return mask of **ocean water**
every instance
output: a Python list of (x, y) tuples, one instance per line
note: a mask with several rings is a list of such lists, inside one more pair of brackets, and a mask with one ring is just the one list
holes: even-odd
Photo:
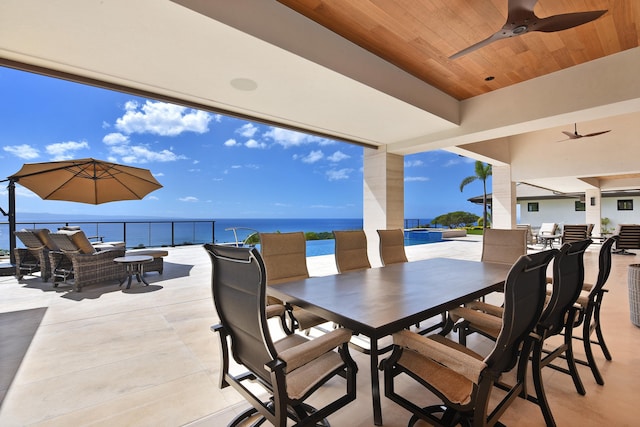
[[(209, 243), (213, 240), (217, 243), (226, 243), (245, 240), (250, 234), (257, 232), (291, 232), (295, 231), (312, 232), (329, 232), (336, 230), (362, 229), (362, 218), (312, 219), (222, 219), (209, 220), (180, 218), (145, 218), (70, 216), (71, 217), (46, 215), (17, 216), (17, 229), (28, 228), (47, 228), (54, 231), (66, 224), (80, 226), (87, 236), (101, 236), (104, 241), (126, 241), (128, 247), (150, 247), (171, 245), (172, 241), (175, 245)], [(0, 223), (0, 249), (9, 249), (8, 223)], [(211, 221), (215, 221), (214, 229), (211, 228)], [(18, 247), (24, 246), (18, 241)], [(236, 235), (232, 229), (236, 227)], [(332, 248), (334, 241), (330, 241)]]
[[(250, 235), (256, 232), (330, 232), (334, 230), (362, 230), (363, 224), (362, 218), (306, 219), (221, 219), (211, 220), (176, 218), (103, 218), (82, 216), (70, 217), (43, 215), (17, 219), (17, 229), (26, 228), (47, 228), (53, 231), (66, 224), (80, 226), (87, 236), (101, 236), (105, 242), (126, 240), (128, 247), (153, 247), (188, 244), (220, 243), (242, 242)], [(420, 231), (405, 233), (405, 246), (441, 241), (441, 233)], [(334, 254), (334, 240), (307, 241), (307, 256)], [(8, 233), (8, 224), (0, 222), (0, 249), (9, 249)], [(213, 231), (210, 221), (215, 221)], [(18, 241), (18, 247), (24, 246)]]

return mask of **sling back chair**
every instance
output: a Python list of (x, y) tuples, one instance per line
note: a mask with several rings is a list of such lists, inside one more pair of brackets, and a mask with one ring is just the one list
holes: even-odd
[(379, 249), (382, 266), (391, 264), (408, 262), (408, 260), (405, 252), (404, 237), (404, 233), (402, 229), (393, 229), (385, 230), (379, 229), (377, 232), (379, 236)]
[[(306, 239), (303, 232), (292, 232), (290, 233), (259, 233), (260, 241), (260, 249), (266, 270), (267, 279), (267, 286), (271, 285), (309, 278), (308, 268), (306, 262)], [(275, 297), (267, 296), (267, 318), (277, 315), (281, 318), (282, 326), (286, 333), (291, 334), (295, 329), (306, 330), (327, 322), (327, 320), (299, 307), (286, 304)], [(291, 326), (287, 325), (285, 314), (289, 313)]]
[[(572, 338), (573, 320), (576, 316), (577, 309), (575, 305), (584, 283), (584, 253), (592, 241), (588, 239), (564, 244), (553, 261), (553, 289), (538, 323), (535, 328), (536, 339), (534, 343), (532, 355), (532, 373), (537, 397), (527, 396), (528, 399), (539, 405), (548, 426), (555, 426), (554, 420), (544, 392), (541, 370), (545, 365), (570, 375), (579, 394), (584, 395), (585, 390), (579, 375), (573, 353)], [(483, 304), (484, 311), (465, 307), (458, 310), (461, 319), (455, 327), (458, 331), (460, 344), (466, 344), (466, 337), (471, 333), (477, 332), (495, 341), (500, 332), (502, 307), (489, 308), (489, 304)], [(563, 334), (563, 342), (551, 351), (544, 349), (545, 340), (550, 337)], [(562, 356), (566, 360), (568, 368), (562, 368), (550, 364), (555, 359)]]
[(617, 228), (616, 233), (619, 237), (613, 252), (614, 254), (629, 255), (636, 255), (626, 249), (640, 249), (640, 225), (636, 224), (620, 224)]
[[(587, 361), (576, 359), (576, 363), (589, 366), (598, 385), (604, 385), (604, 381), (600, 373), (593, 354), (592, 344), (599, 345), (606, 359), (610, 361), (612, 358), (609, 349), (607, 348), (601, 328), (600, 315), (600, 309), (604, 295), (607, 291), (604, 286), (610, 274), (612, 263), (612, 247), (618, 241), (619, 236), (615, 235), (605, 240), (602, 245), (599, 254), (599, 270), (596, 282), (592, 285), (587, 285), (582, 288), (589, 288), (588, 291), (583, 290), (577, 300), (578, 310), (577, 316), (572, 327), (577, 328), (582, 327), (582, 334), (576, 334), (574, 328), (573, 338), (583, 341)], [(595, 330), (597, 339), (590, 338)]]
[(337, 269), (339, 273), (361, 270), (371, 268), (367, 252), (367, 239), (364, 230), (349, 230), (347, 231), (333, 231), (335, 239), (335, 257)]
[(51, 275), (51, 266), (49, 256), (49, 251), (58, 251), (57, 247), (50, 237), (50, 233), (48, 229), (24, 229), (14, 232), (15, 236), (19, 238), (25, 246), (25, 248), (16, 248), (15, 252), (16, 262), (16, 276), (19, 281), (26, 274), (31, 275), (35, 272), (39, 271), (43, 281), (47, 282)]
[[(392, 264), (408, 262), (405, 250), (404, 239), (404, 233), (402, 229), (390, 229), (386, 230), (380, 229), (377, 232), (379, 236), (379, 247), (380, 255), (383, 266)], [(442, 319), (439, 323), (431, 325), (429, 327), (419, 330), (419, 333), (426, 334), (445, 326), (446, 322), (446, 311), (441, 314)], [(416, 328), (420, 328), (420, 323), (416, 323)]]
[[(512, 265), (521, 256), (527, 254), (527, 231), (524, 229), (485, 229), (483, 236), (481, 260), (482, 262)], [(461, 316), (458, 309), (454, 309), (449, 312), (449, 316), (451, 323), (449, 327), (459, 320)], [(477, 301), (468, 303), (472, 308), (477, 304), (484, 304), (484, 297)]]
[[(261, 256), (256, 248), (241, 248), (206, 244), (205, 248), (212, 261), (212, 291), (215, 307), (220, 323), (210, 328), (218, 333), (221, 355), (219, 387), (233, 386), (253, 406), (233, 420), (228, 426), (244, 425), (244, 421), (255, 416), (263, 417), (276, 427), (286, 427), (288, 417), (295, 422), (295, 426), (329, 425), (325, 418), (355, 399), (357, 366), (350, 356), (347, 345), (352, 332), (341, 327), (312, 340), (298, 334), (286, 335), (280, 341), (273, 341), (267, 322), (266, 311), (266, 270)], [(317, 410), (306, 404), (305, 400), (329, 380), (341, 376), (346, 382), (346, 392), (326, 406)], [(236, 375), (229, 372), (230, 357), (247, 371)], [(259, 384), (268, 393), (267, 399), (249, 389), (249, 382)], [(261, 425), (265, 420), (257, 420), (254, 425)]]
[(589, 224), (567, 224), (563, 226), (562, 235), (561, 239), (562, 243), (569, 243), (582, 240), (589, 238)]
[[(437, 426), (472, 425), (477, 427), (495, 425), (500, 417), (512, 402), (525, 391), (528, 359), (533, 342), (530, 336), (541, 315), (545, 298), (546, 270), (549, 263), (558, 251), (554, 249), (520, 257), (512, 266), (507, 276), (504, 289), (505, 303), (501, 326), (495, 345), (487, 357), (483, 357), (469, 349), (438, 334), (427, 337), (406, 330), (393, 334), (394, 346), (392, 354), (381, 362), (385, 380), (385, 396), (413, 413), (408, 425), (412, 426), (420, 419)], [(441, 400), (442, 404), (423, 408), (395, 391), (395, 379), (403, 373), (428, 389)], [(515, 383), (496, 406), (490, 409), (491, 391), (500, 381), (503, 373), (511, 370), (518, 365)]]

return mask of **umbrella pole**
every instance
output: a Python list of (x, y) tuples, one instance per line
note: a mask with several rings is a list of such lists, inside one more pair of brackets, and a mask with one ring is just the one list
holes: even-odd
[(14, 265), (16, 260), (15, 258), (16, 238), (15, 234), (16, 228), (15, 205), (15, 181), (9, 180), (8, 188), (9, 208), (8, 216), (9, 218), (9, 235), (10, 257), (10, 262)]

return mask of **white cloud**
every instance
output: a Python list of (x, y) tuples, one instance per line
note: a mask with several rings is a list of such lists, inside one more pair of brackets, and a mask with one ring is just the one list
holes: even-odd
[(238, 133), (244, 137), (248, 138), (252, 138), (257, 132), (259, 130), (258, 127), (251, 123), (246, 123), (238, 129), (237, 128), (236, 133)]
[(225, 144), (223, 145), (230, 147), (238, 145), (237, 141), (234, 139), (229, 139), (223, 143)]
[(286, 148), (303, 145), (311, 143), (316, 143), (320, 145), (327, 145), (334, 144), (335, 141), (311, 135), (293, 131), (280, 128), (273, 127), (262, 135), (265, 137), (271, 139), (276, 143)]
[(427, 177), (418, 176), (414, 177), (405, 177), (404, 180), (406, 182), (426, 181), (428, 181), (431, 179)]
[(404, 167), (407, 168), (419, 166), (421, 166), (425, 163), (421, 160), (409, 160), (404, 162)]
[(330, 170), (326, 172), (327, 178), (331, 181), (341, 180), (348, 179), (350, 174), (353, 170), (354, 169), (344, 168), (343, 169), (335, 170)]
[(66, 142), (58, 143), (51, 144), (46, 146), (45, 149), (47, 153), (53, 156), (52, 160), (62, 160), (71, 159), (77, 157), (76, 152), (85, 149), (90, 149), (89, 144), (85, 141), (79, 142), (71, 141)]
[(129, 137), (118, 132), (114, 132), (116, 133), (110, 133), (104, 136), (102, 141), (107, 145), (111, 146), (116, 145), (128, 144), (129, 142)]
[(33, 159), (39, 157), (39, 150), (27, 144), (21, 144), (23, 145), (5, 146), (4, 145), (3, 150), (19, 158), (28, 160)]
[(193, 161), (194, 166), (195, 164), (199, 164), (200, 162), (200, 161), (196, 159), (196, 160)]
[(145, 197), (146, 200), (158, 200), (160, 199), (156, 196), (153, 195)]
[(267, 146), (265, 143), (256, 141), (257, 140), (251, 139), (244, 143), (244, 145), (248, 148), (266, 148)]
[(160, 177), (164, 176), (164, 173), (160, 172), (156, 173), (151, 174), (155, 177)]
[(121, 156), (124, 162), (129, 163), (167, 162), (168, 162), (186, 159), (186, 157), (182, 155), (178, 155), (170, 150), (162, 150), (158, 152), (154, 152), (143, 146), (122, 146), (120, 147), (114, 147), (112, 151)]
[(184, 197), (178, 199), (181, 201), (186, 202), (197, 202), (198, 200), (198, 198), (193, 196), (188, 196)]
[(202, 134), (208, 131), (208, 124), (215, 117), (206, 112), (166, 103), (147, 101), (141, 107), (137, 102), (131, 101), (126, 103), (125, 108), (126, 112), (123, 116), (117, 119), (115, 125), (117, 129), (126, 134), (139, 133), (149, 133), (164, 136), (175, 136), (185, 132), (193, 132)]
[(319, 150), (315, 150), (313, 151), (312, 151), (307, 155), (301, 158), (302, 162), (307, 163), (314, 163), (322, 159), (324, 156), (323, 152)]
[(332, 162), (337, 162), (350, 158), (350, 156), (340, 151), (335, 151), (331, 156), (327, 157), (328, 160)]

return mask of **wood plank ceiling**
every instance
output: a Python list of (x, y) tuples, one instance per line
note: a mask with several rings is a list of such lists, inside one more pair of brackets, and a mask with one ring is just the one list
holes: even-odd
[(576, 65), (639, 46), (640, 0), (539, 0), (534, 9), (537, 16), (542, 18), (553, 15), (607, 9), (607, 13), (595, 21), (577, 27), (554, 33), (531, 32), (517, 37), (497, 41), (455, 60), (447, 59), (453, 54), (488, 37), (500, 29), (506, 22), (508, 0), (277, 0), (281, 3), (459, 100), (466, 99)]

